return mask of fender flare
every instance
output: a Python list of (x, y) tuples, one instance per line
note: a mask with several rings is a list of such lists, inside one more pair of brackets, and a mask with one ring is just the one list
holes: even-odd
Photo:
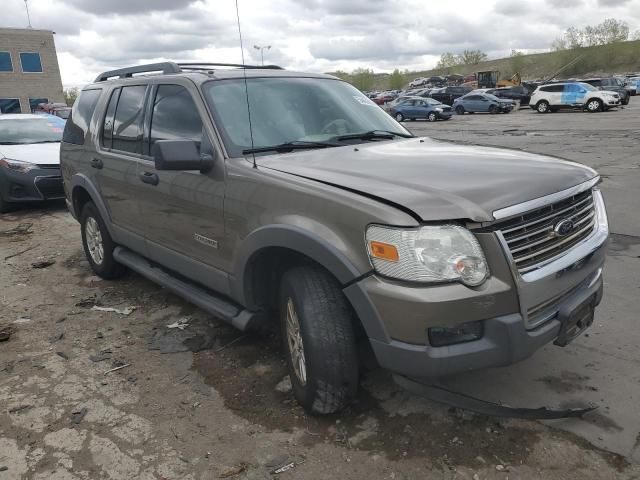
[(72, 176), (70, 184), (71, 207), (74, 215), (78, 221), (81, 213), (76, 211), (75, 200), (74, 195), (77, 187), (84, 189), (89, 195), (92, 201), (96, 206), (103, 219), (108, 231), (112, 238), (115, 238), (111, 223), (111, 217), (101, 196), (94, 185), (86, 175), (77, 173)]
[(241, 300), (245, 300), (245, 285), (247, 269), (252, 258), (256, 253), (265, 248), (274, 247), (286, 248), (304, 255), (325, 267), (337, 280), (343, 286), (364, 274), (358, 270), (347, 257), (334, 246), (305, 229), (299, 227), (283, 224), (277, 224), (258, 228), (247, 236), (242, 242), (233, 264), (233, 271), (235, 279), (235, 292)]
[(386, 330), (376, 310), (363, 287), (356, 281), (374, 272), (372, 268), (365, 272), (359, 271), (347, 257), (335, 247), (311, 232), (300, 227), (283, 224), (278, 224), (259, 228), (251, 233), (244, 239), (233, 264), (234, 277), (231, 281), (232, 297), (244, 305), (248, 305), (247, 298), (246, 274), (251, 260), (256, 253), (265, 248), (272, 247), (279, 247), (286, 248), (304, 255), (310, 258), (327, 269), (339, 281), (344, 293), (354, 309), (369, 338), (377, 339), (384, 342), (388, 342)]

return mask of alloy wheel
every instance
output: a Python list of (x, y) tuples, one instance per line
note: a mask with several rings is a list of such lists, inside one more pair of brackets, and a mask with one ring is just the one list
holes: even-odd
[(305, 387), (307, 380), (307, 374), (306, 361), (302, 336), (300, 330), (300, 325), (292, 298), (287, 298), (286, 326), (287, 342), (294, 371), (301, 385)]
[(92, 260), (97, 265), (103, 264), (104, 256), (104, 249), (102, 235), (98, 224), (95, 218), (89, 217), (85, 224), (85, 234), (88, 250)]

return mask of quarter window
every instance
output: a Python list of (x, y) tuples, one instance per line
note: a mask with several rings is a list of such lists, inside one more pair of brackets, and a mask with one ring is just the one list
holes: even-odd
[(10, 52), (0, 52), (0, 72), (13, 72), (13, 68), (11, 56)]
[(123, 87), (117, 104), (114, 120), (112, 146), (113, 149), (137, 154), (142, 154), (142, 124), (144, 116), (144, 101), (147, 86), (130, 86), (128, 87)]
[(20, 58), (23, 72), (32, 73), (39, 73), (43, 72), (41, 61), (39, 53), (33, 53), (28, 52), (24, 53), (20, 53)]
[(101, 89), (93, 89), (89, 90), (83, 90), (80, 94), (73, 107), (66, 124), (63, 135), (63, 142), (65, 142), (79, 145), (83, 145), (86, 132), (90, 121), (92, 117), (98, 100), (102, 91)]
[(151, 122), (150, 141), (150, 153), (156, 141), (161, 140), (187, 139), (195, 141), (199, 149), (201, 144), (203, 135), (202, 130), (203, 126), (202, 121), (191, 95), (185, 87), (178, 85), (159, 85), (155, 97)]

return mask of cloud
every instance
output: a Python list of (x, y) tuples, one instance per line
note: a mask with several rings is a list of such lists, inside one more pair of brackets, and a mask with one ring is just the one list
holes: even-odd
[(178, 10), (187, 7), (195, 2), (195, 0), (67, 0), (68, 5), (79, 9), (85, 12), (96, 14), (123, 15), (128, 15), (145, 12), (164, 11), (169, 11)]
[[(511, 49), (528, 51), (545, 49), (570, 26), (582, 27), (599, 23), (606, 18), (625, 19), (632, 32), (640, 28), (639, 0), (543, 0), (459, 0), (455, 2), (426, 2), (422, 0), (262, 0), (238, 0), (244, 44), (245, 62), (256, 63), (260, 61), (258, 52), (253, 49), (254, 44), (273, 46), (265, 54), (265, 63), (277, 63), (287, 68), (315, 72), (372, 68), (377, 71), (390, 71), (395, 68), (416, 70), (433, 67), (443, 52), (459, 53), (466, 49), (480, 49), (493, 58), (508, 55)], [(64, 85), (77, 85), (91, 81), (101, 71), (140, 63), (164, 60), (241, 62), (236, 18), (235, 0), (32, 0), (30, 6), (33, 27), (54, 30)], [(1, 0), (4, 26), (26, 27), (26, 17), (23, 0)]]

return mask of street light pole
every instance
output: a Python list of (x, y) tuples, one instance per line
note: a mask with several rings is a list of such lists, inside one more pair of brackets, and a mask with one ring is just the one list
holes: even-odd
[(264, 65), (264, 51), (265, 49), (269, 50), (271, 47), (271, 45), (262, 46), (254, 45), (254, 48), (258, 50), (260, 50), (261, 56), (261, 63), (263, 67)]

